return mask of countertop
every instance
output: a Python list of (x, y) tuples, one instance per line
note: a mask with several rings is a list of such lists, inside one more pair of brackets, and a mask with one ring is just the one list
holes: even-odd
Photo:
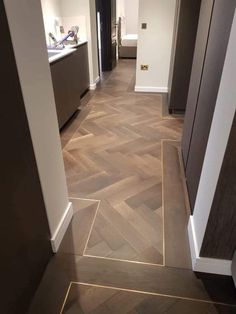
[(60, 50), (61, 49), (48, 49), (48, 53), (50, 53), (55, 54), (52, 56), (48, 56), (48, 59), (50, 64), (63, 58), (71, 54), (76, 51), (77, 48), (82, 45), (88, 42), (86, 41), (80, 41), (76, 44), (72, 45), (68, 45), (64, 48)]

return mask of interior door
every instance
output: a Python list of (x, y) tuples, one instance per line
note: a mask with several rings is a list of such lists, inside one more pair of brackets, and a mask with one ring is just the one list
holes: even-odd
[(99, 12), (100, 17), (101, 47), (101, 63), (102, 71), (111, 71), (116, 65), (117, 36), (116, 35), (116, 0), (96, 0), (97, 12)]
[(112, 65), (112, 69), (116, 66), (117, 62), (117, 27), (116, 10), (116, 0), (111, 0), (111, 41), (112, 45), (111, 52)]

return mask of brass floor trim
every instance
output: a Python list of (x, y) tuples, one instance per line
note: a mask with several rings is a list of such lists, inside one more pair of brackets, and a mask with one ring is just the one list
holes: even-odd
[(102, 200), (92, 199), (82, 198), (70, 197), (69, 195), (69, 199), (74, 200), (90, 201), (95, 202), (99, 202)]
[(101, 201), (98, 201), (98, 204), (96, 210), (91, 226), (86, 242), (83, 252), (83, 256), (85, 256), (85, 252), (87, 248), (88, 243), (93, 229), (93, 225), (94, 226), (97, 215)]
[(60, 314), (62, 314), (67, 300), (71, 287), (73, 283), (71, 281), (70, 283), (65, 296), (61, 309)]
[(123, 262), (136, 264), (145, 265), (154, 266), (163, 267), (166, 265), (160, 264), (151, 263), (145, 262), (135, 261), (122, 259), (114, 258), (105, 257), (92, 255), (86, 254), (84, 254), (83, 257), (93, 258), (100, 259), (115, 261), (119, 262)]
[(157, 293), (153, 292), (143, 291), (132, 289), (121, 288), (112, 286), (107, 286), (103, 285), (93, 284), (81, 282), (77, 282), (71, 281), (68, 288), (60, 313), (61, 314), (63, 313), (66, 302), (72, 285), (79, 285), (91, 287), (107, 289), (132, 293), (134, 293), (146, 295), (163, 297), (168, 298), (183, 300), (187, 301), (198, 302), (215, 305), (219, 305), (223, 306), (234, 307), (236, 308), (236, 305), (224, 303), (222, 302), (216, 302), (208, 300), (199, 299), (195, 298), (184, 297), (173, 295)]
[(164, 179), (164, 175), (163, 158), (164, 157), (163, 150), (163, 142), (161, 139), (161, 166), (162, 184), (162, 211), (163, 229), (163, 266), (167, 265), (166, 264), (166, 258), (165, 253), (166, 249), (165, 240), (165, 213), (164, 196), (164, 184), (163, 186)]

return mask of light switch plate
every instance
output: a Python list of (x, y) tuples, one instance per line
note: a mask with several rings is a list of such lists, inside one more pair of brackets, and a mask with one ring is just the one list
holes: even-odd
[(147, 23), (142, 23), (141, 26), (142, 29), (147, 29)]

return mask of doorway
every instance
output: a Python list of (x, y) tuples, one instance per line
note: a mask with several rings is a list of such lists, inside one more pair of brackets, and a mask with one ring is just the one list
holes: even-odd
[(117, 34), (116, 11), (116, 0), (96, 0), (97, 21), (98, 43), (98, 51), (99, 61), (100, 75), (102, 72), (111, 71), (116, 67), (117, 61)]

